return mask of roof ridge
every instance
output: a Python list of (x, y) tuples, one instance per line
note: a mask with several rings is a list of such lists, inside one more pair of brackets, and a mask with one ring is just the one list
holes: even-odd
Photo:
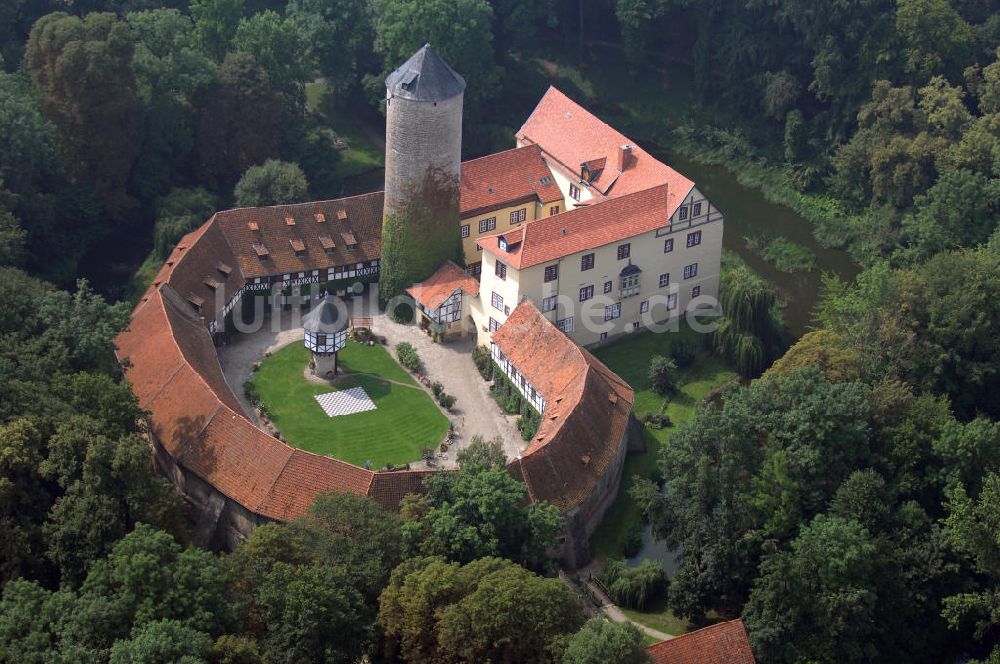
[(306, 206), (311, 206), (338, 202), (375, 196), (375, 195), (384, 194), (384, 190), (378, 190), (354, 195), (322, 200), (264, 206), (250, 206), (230, 208), (218, 211), (212, 216), (233, 212), (249, 210), (263, 210), (285, 208), (294, 208)]
[(486, 154), (470, 159), (465, 160), (461, 162), (462, 165), (469, 164), (507, 154), (523, 150), (529, 150), (533, 148), (540, 151), (540, 146), (534, 143), (527, 145), (517, 146), (496, 152)]

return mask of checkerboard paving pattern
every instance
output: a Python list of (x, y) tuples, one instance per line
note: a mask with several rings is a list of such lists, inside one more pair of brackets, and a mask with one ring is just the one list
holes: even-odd
[(346, 415), (375, 410), (376, 406), (361, 386), (348, 389), (316, 395), (315, 398), (326, 414), (331, 417)]

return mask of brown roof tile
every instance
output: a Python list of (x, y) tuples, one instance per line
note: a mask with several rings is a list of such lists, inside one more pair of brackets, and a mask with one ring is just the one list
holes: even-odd
[(654, 664), (755, 664), (755, 660), (745, 628), (741, 620), (738, 619), (713, 625), (649, 646), (647, 652)]
[(479, 281), (468, 275), (466, 271), (450, 260), (442, 264), (434, 274), (424, 281), (405, 289), (415, 300), (431, 310), (435, 310), (448, 299), (456, 289), (461, 289), (474, 297), (479, 295)]
[[(383, 204), (383, 192), (374, 193), (334, 200), (272, 207), (235, 209), (217, 213), (217, 218), (244, 277), (249, 278), (321, 269), (377, 259), (380, 251)], [(347, 246), (325, 250), (318, 237), (320, 233), (330, 235), (324, 224), (308, 223), (288, 225), (287, 218), (300, 219), (316, 218), (317, 213), (323, 215), (324, 219), (335, 216), (339, 219), (338, 232), (356, 238), (356, 246), (348, 250)], [(252, 221), (258, 224), (259, 232), (248, 231), (247, 224)], [(259, 254), (257, 244), (267, 249), (266, 258)]]
[(562, 200), (562, 194), (551, 173), (541, 156), (541, 150), (536, 146), (529, 146), (496, 153), (461, 163), (460, 204), (462, 217), (466, 217), (528, 201), (538, 201), (544, 204)]

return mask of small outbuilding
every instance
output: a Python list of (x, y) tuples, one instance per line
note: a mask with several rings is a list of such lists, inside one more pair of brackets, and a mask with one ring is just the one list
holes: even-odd
[(311, 365), (314, 375), (331, 378), (337, 374), (337, 353), (345, 347), (349, 321), (342, 303), (334, 295), (328, 295), (303, 318), (304, 336), (304, 345), (312, 352), (313, 358)]

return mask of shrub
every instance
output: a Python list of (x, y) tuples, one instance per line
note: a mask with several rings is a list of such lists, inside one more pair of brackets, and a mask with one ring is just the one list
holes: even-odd
[(613, 560), (608, 562), (604, 570), (599, 577), (614, 602), (627, 608), (642, 610), (652, 600), (664, 593), (668, 585), (665, 571), (661, 564), (646, 559), (636, 567), (629, 568), (623, 560)]
[(490, 352), (485, 346), (476, 346), (472, 352), (472, 359), (483, 379), (487, 381), (491, 380), (493, 376), (493, 364)]
[(671, 358), (678, 368), (685, 368), (692, 365), (695, 359), (697, 352), (696, 344), (687, 338), (682, 337), (675, 340), (671, 347)]
[(259, 394), (255, 384), (252, 380), (246, 380), (243, 384), (244, 393), (248, 401), (253, 405), (257, 406), (260, 402)]
[(414, 306), (408, 301), (402, 301), (395, 304), (389, 313), (391, 319), (398, 324), (407, 325), (414, 323)]
[(540, 415), (529, 404), (524, 404), (523, 412), (517, 421), (517, 427), (525, 441), (529, 441), (534, 437), (537, 432), (541, 419)]
[(659, 430), (672, 425), (672, 423), (668, 415), (659, 413), (645, 412), (640, 417), (640, 421), (651, 429)]
[(398, 359), (401, 365), (412, 372), (418, 371), (421, 363), (419, 356), (413, 346), (407, 342), (400, 342), (395, 347)]
[(441, 406), (447, 410), (450, 410), (454, 405), (456, 400), (455, 396), (442, 392), (438, 397), (438, 401)]
[(651, 385), (651, 389), (658, 394), (664, 395), (671, 394), (677, 390), (676, 371), (677, 366), (674, 361), (659, 355), (651, 357), (648, 373), (648, 378)]
[(440, 398), (444, 391), (444, 387), (442, 383), (438, 381), (434, 381), (430, 386), (433, 394), (436, 398)]

